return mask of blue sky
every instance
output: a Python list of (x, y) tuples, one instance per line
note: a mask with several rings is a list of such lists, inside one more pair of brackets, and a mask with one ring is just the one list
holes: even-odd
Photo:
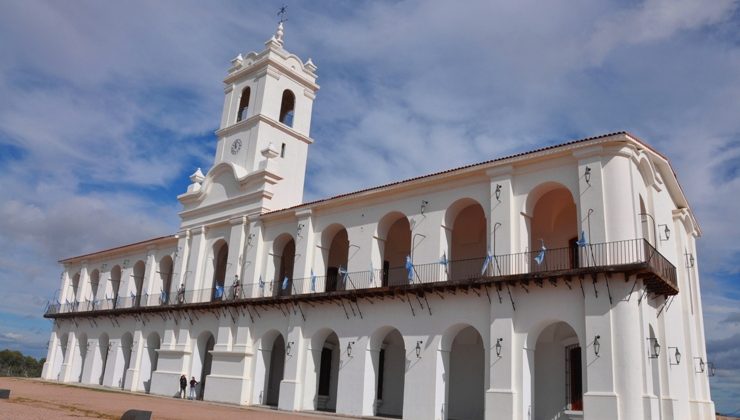
[[(649, 142), (670, 157), (703, 230), (699, 256), (709, 357), (719, 368), (711, 386), (719, 409), (728, 413), (740, 409), (740, 278), (740, 226), (732, 221), (740, 214), (740, 16), (738, 1), (652, 0), (626, 2), (555, 0), (547, 2), (443, 1), (304, 2), (287, 1), (286, 48), (317, 63), (321, 89), (315, 104), (305, 199), (313, 199), (586, 136), (626, 129)], [(260, 48), (275, 29), (277, 3), (249, 1), (222, 2), (49, 2), (26, 0), (0, 3), (0, 220), (0, 345), (43, 356), (51, 323), (40, 318), (44, 302), (59, 286), (60, 258), (174, 232), (178, 224), (176, 195), (184, 191), (193, 169), (210, 167), (223, 98), (222, 80), (233, 56)]]

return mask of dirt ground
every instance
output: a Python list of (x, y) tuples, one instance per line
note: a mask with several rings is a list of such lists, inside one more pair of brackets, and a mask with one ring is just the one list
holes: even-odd
[(0, 419), (46, 420), (87, 419), (119, 419), (124, 412), (130, 409), (136, 409), (152, 411), (152, 419), (190, 419), (194, 420), (215, 419), (221, 420), (234, 419), (275, 420), (298, 420), (307, 419), (314, 420), (324, 418), (339, 419), (343, 417), (306, 413), (297, 414), (256, 407), (242, 407), (230, 405), (163, 397), (98, 388), (67, 385), (47, 382), (36, 379), (6, 378), (0, 376), (0, 389), (11, 389), (10, 400), (0, 399)]

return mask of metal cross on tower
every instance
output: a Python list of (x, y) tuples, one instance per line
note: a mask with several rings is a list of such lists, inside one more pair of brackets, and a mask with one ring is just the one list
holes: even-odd
[(282, 23), (288, 20), (285, 16), (286, 16), (287, 12), (287, 6), (283, 5), (279, 10), (277, 14), (280, 18), (279, 23)]

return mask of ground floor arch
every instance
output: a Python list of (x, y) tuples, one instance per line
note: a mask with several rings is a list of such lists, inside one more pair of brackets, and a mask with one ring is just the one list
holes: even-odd
[(117, 373), (118, 383), (120, 388), (125, 389), (126, 383), (126, 374), (130, 366), (133, 344), (133, 338), (132, 334), (127, 332), (122, 337), (120, 341), (120, 348), (119, 354), (122, 358), (121, 369)]
[(207, 376), (211, 374), (212, 358), (212, 351), (215, 345), (215, 339), (213, 335), (210, 331), (205, 331), (198, 336), (195, 342), (192, 355), (191, 377), (187, 379), (189, 381), (193, 378), (199, 382), (196, 391), (196, 398), (202, 401), (205, 392)]
[(383, 327), (376, 331), (370, 338), (370, 354), (372, 358), (373, 372), (375, 376), (375, 394), (374, 415), (392, 417), (403, 417), (404, 390), (405, 384), (405, 375), (407, 364), (405, 345), (403, 337), (399, 331), (392, 327)]
[(441, 353), (443, 357), (449, 357), (448, 363), (444, 364), (446, 369), (442, 373), (446, 382), (446, 397), (445, 406), (448, 419), (470, 420), (483, 419), (485, 409), (484, 405), (486, 387), (485, 378), (486, 368), (484, 342), (479, 332), (473, 326), (463, 326), (456, 329), (451, 337), (448, 356), (445, 351)]
[(271, 330), (261, 336), (257, 343), (257, 350), (255, 356), (255, 362), (253, 396), (252, 400), (256, 404), (260, 404), (273, 406), (277, 406), (279, 402), (280, 384), (283, 379), (286, 353), (286, 343), (282, 334), (276, 330)]
[(153, 372), (157, 369), (158, 354), (157, 351), (160, 347), (161, 340), (158, 333), (152, 331), (147, 338), (145, 346), (142, 353), (141, 359), (139, 379), (140, 381), (140, 388), (149, 393), (151, 385), (151, 380)]
[(585, 386), (585, 372), (580, 343), (576, 332), (570, 325), (564, 322), (554, 322), (546, 326), (538, 335), (533, 347), (524, 351), (531, 353), (525, 359), (525, 382), (530, 384), (530, 398), (526, 399), (530, 401), (530, 407), (523, 407), (531, 414), (531, 418), (536, 420), (557, 418), (564, 415), (565, 411), (583, 411), (583, 393)]
[(306, 391), (307, 395), (307, 407), (315, 410), (335, 412), (337, 405), (337, 394), (341, 351), (337, 334), (332, 329), (323, 329), (314, 334), (311, 340), (307, 363), (306, 380), (308, 387)]

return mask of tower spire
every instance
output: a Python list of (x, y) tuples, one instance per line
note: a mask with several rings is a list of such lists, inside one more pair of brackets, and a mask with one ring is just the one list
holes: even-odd
[(284, 27), (284, 23), (288, 20), (286, 16), (287, 14), (287, 6), (283, 5), (279, 10), (277, 14), (280, 18), (279, 20), (277, 29), (273, 39), (282, 46), (283, 45)]

